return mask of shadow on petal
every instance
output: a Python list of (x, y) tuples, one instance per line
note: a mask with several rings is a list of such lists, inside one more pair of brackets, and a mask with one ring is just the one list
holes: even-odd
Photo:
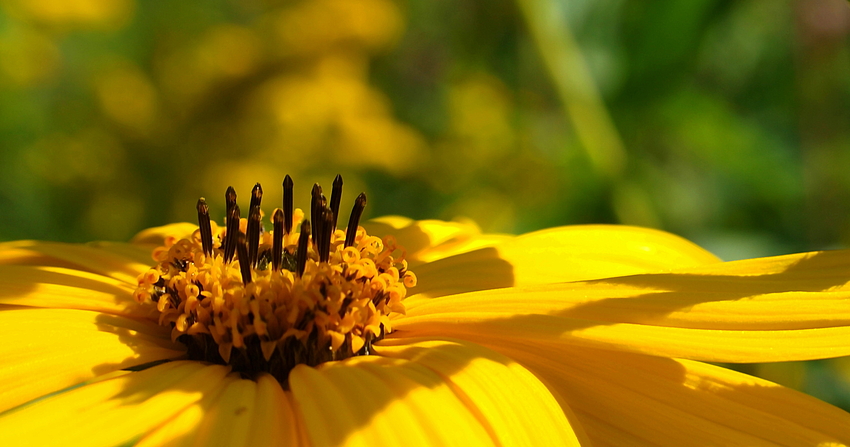
[(802, 393), (744, 374), (703, 363), (619, 352), (533, 343), (510, 343), (491, 347), (516, 359), (535, 373), (549, 386), (570, 403), (596, 445), (825, 445), (840, 445), (850, 439), (850, 414)]

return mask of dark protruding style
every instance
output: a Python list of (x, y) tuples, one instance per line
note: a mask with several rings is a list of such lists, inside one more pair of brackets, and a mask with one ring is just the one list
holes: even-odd
[(256, 206), (258, 209), (261, 205), (263, 193), (262, 187), (260, 183), (256, 183), (252, 190), (249, 210)]
[(313, 186), (311, 194), (311, 211), (310, 218), (314, 224), (312, 228), (312, 233), (313, 243), (316, 244), (318, 240), (318, 228), (321, 222), (320, 215), (321, 210), (322, 188), (317, 182)]
[(311, 229), (310, 221), (305, 219), (302, 223), (297, 252), (297, 267), (296, 271), (299, 278), (303, 275), (306, 265), (309, 241), (310, 237)]
[(324, 208), (322, 213), (323, 221), (321, 229), (320, 243), (318, 247), (319, 250), (320, 262), (328, 262), (329, 258), (330, 250), (331, 236), (334, 230), (333, 223), (333, 214), (331, 210), (327, 208)]
[(331, 197), (330, 202), (330, 210), (333, 212), (332, 227), (335, 230), (337, 226), (340, 204), (342, 195), (343, 181), (342, 177), (338, 174), (335, 178), (333, 184)]
[[(233, 187), (228, 187), (225, 196), (227, 206), (226, 231), (222, 245), (225, 263), (230, 263), (237, 254), (243, 279), (246, 284), (252, 281), (251, 269), (256, 268), (259, 262), (259, 245), (262, 228), (260, 208), (263, 194), (261, 183), (256, 183), (252, 191), (246, 234), (240, 231), (240, 209), (236, 202), (237, 196)], [(334, 180), (330, 203), (317, 182), (312, 189), (310, 217), (302, 222), (295, 261), (298, 276), (302, 276), (306, 267), (309, 245), (313, 243), (321, 262), (329, 262), (331, 241), (336, 230), (339, 218), (339, 209), (342, 196), (343, 180), (341, 175), (337, 175)], [(273, 229), (271, 261), (273, 270), (280, 271), (283, 267), (285, 247), (283, 245), (284, 236), (294, 230), (294, 202), (293, 197), (294, 183), (290, 176), (286, 175), (283, 182), (283, 208), (276, 209), (273, 216)], [(197, 204), (200, 233), (204, 253), (209, 256), (213, 254), (213, 242), (209, 208), (203, 197)], [(346, 231), (344, 247), (354, 246), (358, 226), (367, 202), (365, 193), (361, 193), (355, 200)]]
[(213, 251), (213, 244), (211, 224), (209, 213), (209, 208), (202, 196), (197, 203), (198, 220), (201, 239), (204, 254), (207, 256), (211, 256)]
[(237, 195), (235, 189), (231, 186), (229, 186), (226, 191), (225, 195), (226, 207), (226, 216), (230, 215), (231, 211), (236, 204), (237, 199)]
[(293, 229), (293, 214), (294, 210), (293, 199), (293, 190), (294, 184), (290, 176), (286, 174), (283, 184), (283, 202), (284, 224), (284, 228), (285, 234), (290, 234)]
[(285, 218), (283, 210), (279, 209), (276, 209), (273, 215), (273, 236), (272, 259), (273, 271), (280, 271), (282, 262), (283, 250), (284, 222)]
[(231, 262), (235, 254), (239, 231), (240, 211), (239, 206), (234, 203), (227, 216), (225, 241), (224, 260), (227, 263)]
[(257, 264), (260, 233), (261, 217), (259, 204), (251, 207), (248, 220), (247, 231), (247, 240), (248, 248), (247, 261), (253, 269)]
[(312, 223), (314, 227), (312, 232), (314, 236), (314, 243), (318, 251), (319, 245), (325, 233), (325, 213), (329, 212), (327, 199), (324, 194), (321, 194), (318, 206), (318, 214), (317, 219), (314, 219)]
[(248, 257), (248, 251), (246, 245), (246, 235), (237, 229), (238, 233), (237, 237), (234, 238), (237, 242), (238, 257), (243, 284), (246, 285), (252, 282), (251, 266)]
[(346, 232), (346, 236), (344, 246), (346, 247), (353, 246), (354, 243), (359, 222), (366, 205), (366, 197), (365, 193), (361, 193), (356, 199), (350, 217)]

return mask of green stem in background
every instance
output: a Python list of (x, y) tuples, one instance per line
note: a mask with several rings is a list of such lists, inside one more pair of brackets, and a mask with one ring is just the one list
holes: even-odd
[(516, 0), (524, 16), (529, 30), (544, 61), (568, 118), (571, 122), (580, 142), (597, 173), (610, 183), (612, 190), (612, 207), (620, 222), (651, 227), (660, 227), (661, 223), (650, 196), (643, 186), (623, 177), (627, 155), (625, 147), (600, 95), (583, 55), (574, 38), (557, 0)]
[(556, 0), (518, 0), (517, 2), (526, 20), (528, 27), (551, 77), (566, 113), (573, 125), (580, 142), (598, 173), (610, 179), (619, 178), (623, 171), (626, 159), (626, 153), (622, 141), (600, 96), (585, 60), (573, 37), (568, 24)]

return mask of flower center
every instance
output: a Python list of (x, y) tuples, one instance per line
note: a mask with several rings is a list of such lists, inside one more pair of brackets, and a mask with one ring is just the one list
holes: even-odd
[[(403, 299), (408, 288), (416, 285), (416, 277), (407, 267), (404, 250), (391, 235), (383, 239), (368, 235), (358, 222), (367, 201), (364, 193), (357, 197), (345, 232), (336, 228), (343, 178), (336, 176), (329, 205), (318, 183), (312, 189), (311, 223), (300, 209), (293, 209), (291, 177), (287, 176), (283, 183), (284, 192), (283, 207), (273, 211), (273, 231), (264, 231), (261, 212), (262, 188), (259, 183), (253, 188), (248, 219), (241, 218), (235, 192), (231, 186), (225, 194), (227, 209), (226, 227), (221, 228), (210, 220), (208, 207), (203, 197), (197, 203), (199, 229), (188, 239), (167, 238), (164, 245), (153, 250), (155, 266), (139, 277), (135, 298), (139, 303), (154, 302), (159, 312), (159, 324), (172, 326), (172, 338), (186, 344), (191, 359), (231, 365), (233, 369), (251, 378), (262, 372), (270, 373), (285, 387), (289, 373), (298, 363), (314, 366), (324, 362), (370, 354), (371, 344), (392, 330), (389, 317), (392, 312), (404, 313)], [(300, 232), (292, 231), (300, 222)]]

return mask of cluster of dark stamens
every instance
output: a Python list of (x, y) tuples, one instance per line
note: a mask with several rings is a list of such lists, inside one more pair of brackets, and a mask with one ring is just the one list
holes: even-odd
[[(252, 190), (248, 217), (242, 222), (235, 190), (230, 186), (225, 193), (226, 223), (224, 230), (214, 229), (208, 205), (203, 197), (197, 203), (199, 229), (192, 238), (172, 241), (154, 251), (154, 258), (161, 263), (140, 277), (136, 297), (141, 303), (150, 300), (157, 304), (161, 323), (171, 325), (173, 337), (188, 346), (188, 358), (229, 365), (251, 378), (262, 372), (273, 374), (285, 387), (289, 371), (298, 364), (312, 365), (371, 353), (371, 344), (391, 330), (387, 316), (391, 312), (403, 312), (402, 300), (407, 288), (415, 285), (415, 275), (408, 270), (403, 251), (392, 238), (382, 240), (366, 233), (359, 224), (367, 200), (362, 192), (356, 199), (344, 234), (336, 230), (343, 186), (341, 175), (335, 178), (329, 202), (318, 184), (312, 187), (310, 218), (301, 220), (302, 212), (297, 210), (301, 234), (293, 234), (297, 224), (293, 201), (293, 181), (287, 175), (283, 182), (283, 206), (272, 213), (273, 230), (270, 236), (264, 231), (260, 210), (264, 191), (259, 183)], [(237, 261), (241, 282), (229, 280), (233, 261)]]
[[(236, 202), (237, 194), (233, 187), (229, 187), (225, 193), (226, 213), (226, 232), (222, 245), (224, 249), (224, 261), (229, 264), (237, 254), (239, 260), (244, 284), (252, 282), (251, 270), (257, 268), (260, 259), (259, 246), (260, 235), (263, 231), (260, 210), (263, 194), (262, 186), (257, 182), (252, 191), (249, 216), (247, 220), (247, 234), (240, 231), (240, 209)], [(299, 276), (303, 274), (306, 261), (308, 244), (313, 243), (321, 262), (327, 262), (330, 254), (331, 236), (336, 229), (342, 194), (343, 180), (338, 174), (334, 180), (330, 204), (318, 183), (313, 185), (311, 203), (311, 219), (305, 219), (301, 225), (301, 234), (295, 256), (297, 263), (294, 270)], [(283, 207), (274, 211), (273, 218), (273, 244), (270, 255), (272, 267), (275, 271), (285, 267), (283, 263), (284, 254), (283, 237), (293, 231), (293, 181), (288, 174), (283, 181)], [(205, 254), (210, 257), (213, 253), (213, 237), (208, 205), (202, 196), (197, 203), (198, 220), (202, 245)], [(353, 246), (359, 222), (366, 205), (366, 193), (361, 193), (355, 200), (346, 231), (344, 247)]]

